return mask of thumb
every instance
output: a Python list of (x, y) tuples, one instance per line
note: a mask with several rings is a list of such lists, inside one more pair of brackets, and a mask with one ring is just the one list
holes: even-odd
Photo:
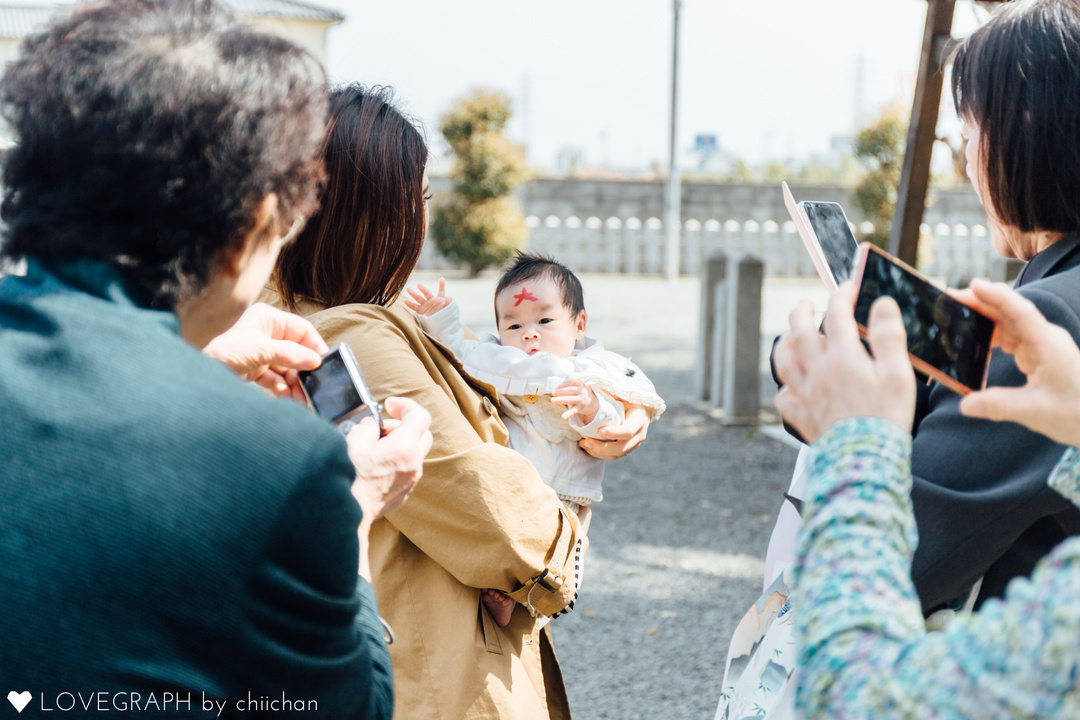
[(1026, 425), (1025, 419), (1036, 410), (1029, 390), (1017, 388), (993, 387), (966, 395), (960, 402), (960, 411), (965, 416), (996, 421), (1010, 420)]

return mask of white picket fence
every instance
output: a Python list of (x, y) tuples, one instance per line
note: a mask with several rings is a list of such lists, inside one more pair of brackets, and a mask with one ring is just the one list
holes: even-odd
[[(662, 221), (656, 218), (641, 219), (557, 217), (540, 218), (531, 215), (525, 220), (531, 229), (527, 247), (531, 251), (551, 255), (577, 272), (662, 275), (665, 237)], [(718, 251), (731, 255), (750, 253), (762, 259), (768, 276), (814, 276), (815, 270), (791, 221), (740, 222), (711, 220), (688, 220), (683, 225), (680, 252), (680, 273), (696, 274), (703, 260)], [(945, 278), (957, 276), (986, 277), (990, 270), (990, 259), (995, 256), (986, 227), (942, 224), (932, 226), (923, 224), (918, 267), (926, 275)], [(455, 266), (441, 256), (429, 240), (425, 245), (418, 264), (421, 270), (450, 270)], [(874, 228), (868, 222), (854, 230), (866, 232)]]

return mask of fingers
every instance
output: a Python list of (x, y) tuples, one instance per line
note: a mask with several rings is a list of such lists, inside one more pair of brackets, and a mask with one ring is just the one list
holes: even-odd
[(431, 415), (426, 409), (411, 399), (400, 397), (391, 397), (386, 399), (384, 406), (392, 417), (400, 420), (400, 425), (393, 429), (393, 437), (408, 443), (414, 442), (418, 444), (420, 456), (425, 458), (433, 443), (433, 437), (430, 431)]
[(554, 393), (551, 397), (551, 402), (556, 404), (573, 405), (583, 404), (589, 401), (588, 395), (581, 393), (576, 393), (572, 394), (562, 394), (556, 395)]
[(597, 459), (610, 460), (621, 458), (639, 446), (646, 438), (651, 418), (649, 412), (641, 405), (624, 403), (626, 410), (623, 424), (602, 427), (596, 433), (605, 439), (584, 438), (578, 442), (578, 446)]
[(590, 455), (598, 459), (605, 460), (614, 460), (622, 457), (627, 453), (620, 451), (620, 442), (608, 440), (608, 441), (591, 438), (582, 438), (578, 443), (580, 448)]
[(303, 405), (307, 405), (307, 399), (300, 382), (297, 371), (291, 369), (286, 371), (284, 377), (286, 383), (290, 389), (289, 396), (295, 401)]
[(445, 297), (445, 278), (440, 277), (438, 284), (438, 297)]
[(875, 301), (871, 307), (869, 318), (868, 339), (877, 371), (889, 377), (903, 378), (910, 374), (911, 370), (907, 349), (907, 340), (900, 308), (891, 297), (881, 297)]
[(650, 413), (642, 405), (624, 403), (625, 410), (623, 423), (616, 425), (609, 425), (598, 429), (598, 434), (608, 441), (631, 442), (634, 444), (627, 451), (631, 450), (645, 439), (651, 419)]
[(432, 292), (424, 285), (422, 283), (418, 283), (416, 288), (407, 288), (406, 291), (414, 300), (421, 303), (432, 298)]
[(807, 407), (802, 400), (799, 394), (793, 391), (790, 385), (784, 385), (777, 393), (774, 399), (774, 404), (778, 412), (787, 423), (796, 429), (806, 442), (811, 442), (816, 438), (817, 428), (811, 423)]
[(822, 339), (813, 322), (814, 313), (812, 304), (804, 300), (789, 315), (789, 325), (791, 329), (781, 337), (774, 350), (773, 363), (778, 379), (785, 385), (800, 381), (806, 374), (804, 363), (806, 357), (810, 354), (819, 353), (823, 347)]
[(264, 323), (268, 322), (270, 326), (262, 325), (272, 339), (292, 342), (309, 349), (316, 355), (320, 356), (328, 352), (329, 348), (314, 326), (307, 320), (293, 313), (287, 312), (262, 303), (256, 303), (245, 312), (253, 312)]
[(267, 364), (275, 368), (283, 369), (312, 370), (320, 366), (321, 362), (321, 355), (309, 346), (285, 339), (267, 341), (264, 348)]
[(790, 318), (791, 329), (777, 344), (773, 357), (778, 376), (784, 384), (776, 396), (775, 404), (782, 417), (811, 442), (838, 420), (858, 416), (878, 416), (910, 429), (914, 404), (915, 382), (908, 357), (902, 319), (896, 303), (890, 299), (879, 300), (871, 309), (867, 332), (874, 354), (874, 358), (862, 347), (853, 313), (858, 290), (845, 282), (831, 298), (822, 335), (813, 326), (812, 308), (805, 302), (793, 311)]
[(407, 288), (406, 293), (408, 297), (404, 298), (404, 302), (409, 309), (419, 313), (423, 305), (431, 295), (423, 285), (419, 285), (417, 289), (411, 288)]
[(283, 377), (272, 369), (268, 369), (253, 379), (254, 382), (272, 393), (277, 397), (284, 397), (291, 396), (291, 389)]
[(845, 282), (830, 299), (824, 322), (824, 335), (829, 338), (830, 345), (854, 352), (857, 347), (861, 351), (858, 326), (854, 318), (854, 311), (857, 294), (857, 289), (851, 282)]
[(1017, 388), (992, 387), (984, 390), (973, 392), (962, 398), (959, 406), (961, 413), (966, 416), (996, 421), (1010, 419), (1015, 415), (1019, 405), (1023, 404), (1024, 391)]
[(352, 427), (346, 437), (350, 453), (366, 454), (370, 452), (378, 440), (380, 435), (378, 423), (372, 417), (366, 417)]
[(814, 324), (814, 309), (812, 303), (807, 300), (803, 300), (795, 307), (789, 315), (789, 323), (792, 335), (807, 335), (816, 336), (820, 334)]
[(1021, 341), (1033, 341), (1043, 334), (1049, 324), (1034, 304), (1006, 285), (999, 283), (995, 284), (973, 279), (970, 290), (980, 303), (979, 309), (997, 323), (999, 330), (1004, 337), (1011, 336)]

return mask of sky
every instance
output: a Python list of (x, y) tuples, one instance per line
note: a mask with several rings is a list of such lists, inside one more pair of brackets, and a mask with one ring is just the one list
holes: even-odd
[[(394, 85), (400, 105), (424, 125), (430, 144), (438, 148), (438, 117), (460, 96), (478, 87), (504, 91), (513, 98), (515, 113), (508, 134), (526, 147), (530, 164), (541, 169), (555, 170), (560, 153), (574, 149), (586, 164), (634, 170), (667, 165), (670, 110), (673, 0), (392, 0), (388, 2), (316, 0), (345, 14), (346, 20), (328, 31), (328, 63), (331, 80)], [(695, 162), (691, 151), (697, 135), (716, 135), (722, 150), (752, 164), (827, 155), (836, 136), (850, 135), (859, 121), (891, 103), (911, 104), (927, 4), (921, 0), (681, 0), (677, 147), (680, 166)], [(953, 35), (964, 35), (987, 15), (969, 0), (957, 1)]]
[[(432, 172), (450, 171), (438, 131), (438, 118), (460, 97), (475, 88), (499, 90), (511, 96), (515, 113), (507, 134), (526, 147), (529, 164), (542, 171), (558, 171), (560, 154), (576, 152), (585, 166), (605, 166), (633, 172), (668, 166), (672, 47), (672, 0), (302, 0), (341, 12), (347, 19), (329, 28), (327, 40), (328, 71), (332, 81), (393, 85), (400, 106), (423, 126), (433, 151)], [(693, 150), (696, 135), (715, 135), (723, 152), (756, 166), (771, 161), (802, 161), (829, 155), (835, 137), (850, 136), (859, 124), (893, 102), (911, 106), (927, 0), (681, 0), (677, 156), (680, 168), (689, 170), (698, 162)], [(957, 0), (953, 35), (963, 37), (987, 17), (971, 0)], [(959, 136), (959, 126), (948, 107), (942, 113), (938, 132)], [(57, 0), (18, 0), (22, 3), (53, 5)]]

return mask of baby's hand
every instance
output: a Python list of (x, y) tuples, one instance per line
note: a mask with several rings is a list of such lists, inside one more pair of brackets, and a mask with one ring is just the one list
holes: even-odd
[(591, 423), (599, 409), (599, 401), (595, 393), (589, 386), (578, 380), (567, 380), (555, 388), (552, 394), (552, 403), (567, 405), (569, 409), (562, 415), (563, 419), (568, 419), (577, 414), (584, 425)]
[(445, 295), (445, 279), (439, 278), (438, 292), (434, 294), (422, 284), (418, 284), (417, 289), (406, 289), (408, 297), (403, 299), (407, 307), (420, 315), (431, 316), (444, 309), (450, 304), (451, 298)]

